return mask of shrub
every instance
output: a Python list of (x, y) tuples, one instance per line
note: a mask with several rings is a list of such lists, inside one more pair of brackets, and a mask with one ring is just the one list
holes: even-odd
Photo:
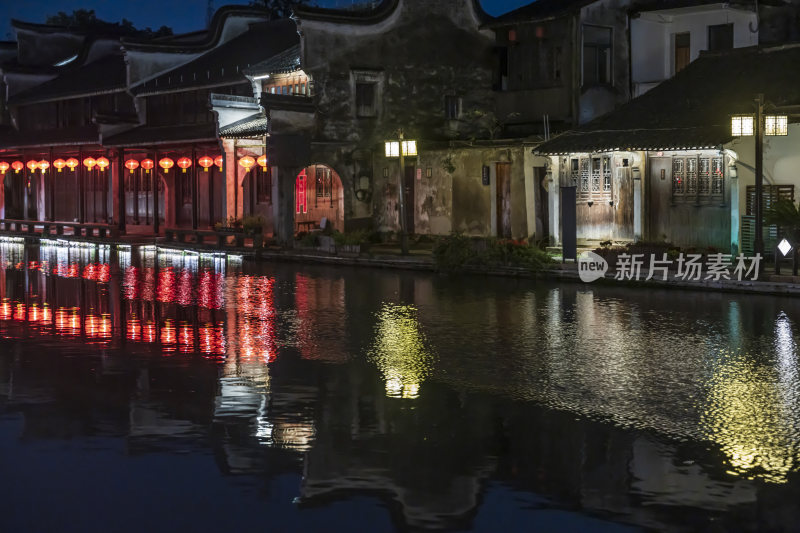
[(356, 230), (356, 231), (345, 233), (335, 232), (333, 235), (334, 241), (337, 246), (350, 245), (360, 245), (369, 242), (369, 233), (365, 230)]
[(252, 215), (244, 217), (241, 221), (241, 227), (245, 233), (259, 233), (263, 232), (266, 226), (266, 221), (261, 215), (255, 216)]
[(300, 246), (305, 247), (314, 247), (318, 246), (318, 239), (317, 234), (313, 233), (303, 232), (298, 235), (298, 242)]
[(512, 240), (492, 238), (484, 239), (472, 239), (459, 233), (455, 233), (438, 240), (433, 249), (434, 258), (438, 269), (445, 271), (455, 271), (460, 270), (467, 266), (483, 265), (488, 266), (508, 266), (525, 267), (535, 271), (553, 261), (544, 250), (530, 244), (524, 240)]

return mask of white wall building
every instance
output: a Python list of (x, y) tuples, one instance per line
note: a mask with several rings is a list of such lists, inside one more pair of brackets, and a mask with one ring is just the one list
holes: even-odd
[(672, 76), (698, 57), (702, 50), (724, 50), (758, 45), (759, 40), (757, 14), (753, 11), (723, 2), (707, 3), (698, 2), (692, 6), (639, 12), (631, 19), (631, 58), (633, 97), (639, 96)]

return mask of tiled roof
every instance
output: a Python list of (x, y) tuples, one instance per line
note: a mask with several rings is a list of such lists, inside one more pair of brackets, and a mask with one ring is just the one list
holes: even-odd
[(296, 25), (292, 20), (286, 19), (253, 24), (248, 31), (209, 51), (196, 59), (135, 86), (130, 91), (135, 95), (142, 95), (176, 91), (197, 87), (221, 85), (245, 81), (242, 70), (284, 51), (299, 43)]
[(619, 149), (682, 149), (719, 146), (731, 140), (730, 115), (753, 113), (756, 94), (764, 94), (767, 102), (776, 106), (800, 105), (800, 69), (795, 68), (800, 62), (800, 44), (771, 48), (748, 47), (725, 52), (705, 53), (675, 76), (616, 110), (576, 129), (557, 136), (538, 147), (537, 152), (547, 154), (599, 151)]
[(15, 95), (9, 99), (9, 104), (15, 105), (56, 100), (66, 98), (114, 92), (124, 90), (126, 86), (126, 69), (123, 56), (118, 53), (75, 68), (67, 68), (60, 72), (56, 78), (31, 88)]
[[(324, 7), (305, 5), (299, 5), (294, 8), (293, 16), (301, 20), (316, 20), (336, 23), (365, 25), (378, 23), (390, 16), (399, 5), (399, 0), (383, 0), (374, 7), (365, 7), (353, 9), (333, 9)], [(493, 18), (483, 10), (479, 0), (472, 0), (474, 11), (483, 22), (487, 22)]]
[(298, 44), (279, 53), (272, 57), (259, 62), (244, 70), (244, 74), (252, 75), (273, 74), (293, 72), (300, 69), (300, 46)]
[(220, 128), (219, 132), (220, 138), (246, 138), (263, 136), (268, 134), (268, 130), (269, 122), (264, 113), (257, 113), (228, 125)]
[(99, 135), (96, 125), (82, 127), (20, 132), (10, 128), (0, 130), (0, 148), (5, 149), (9, 148), (32, 147), (39, 146), (45, 148), (52, 146), (79, 145), (99, 144)]
[(512, 24), (550, 19), (560, 17), (583, 7), (598, 0), (536, 0), (536, 1), (500, 16), (496, 18), (487, 25), (491, 27), (506, 26), (504, 25)]
[(104, 139), (103, 146), (144, 146), (170, 144), (176, 144), (211, 141), (216, 141), (216, 124), (210, 123), (208, 124), (168, 126), (142, 126)]

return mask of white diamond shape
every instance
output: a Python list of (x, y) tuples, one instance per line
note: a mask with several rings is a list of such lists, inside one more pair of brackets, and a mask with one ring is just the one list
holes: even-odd
[(790, 243), (785, 239), (784, 239), (779, 243), (778, 248), (785, 257), (792, 249), (792, 247)]

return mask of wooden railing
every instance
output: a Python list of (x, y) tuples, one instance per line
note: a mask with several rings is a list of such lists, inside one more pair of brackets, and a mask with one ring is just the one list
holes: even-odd
[[(244, 248), (249, 241), (253, 249), (262, 249), (264, 242), (264, 238), (263, 233), (252, 233), (186, 229), (168, 228), (165, 232), (166, 241), (186, 244), (209, 245), (222, 249), (231, 247)], [(210, 244), (208, 241), (209, 237), (211, 240)]]
[(34, 236), (67, 236), (109, 239), (119, 239), (119, 229), (115, 225), (103, 224), (84, 224), (72, 222), (54, 221), (39, 221), (4, 219), (0, 219), (0, 232)]

